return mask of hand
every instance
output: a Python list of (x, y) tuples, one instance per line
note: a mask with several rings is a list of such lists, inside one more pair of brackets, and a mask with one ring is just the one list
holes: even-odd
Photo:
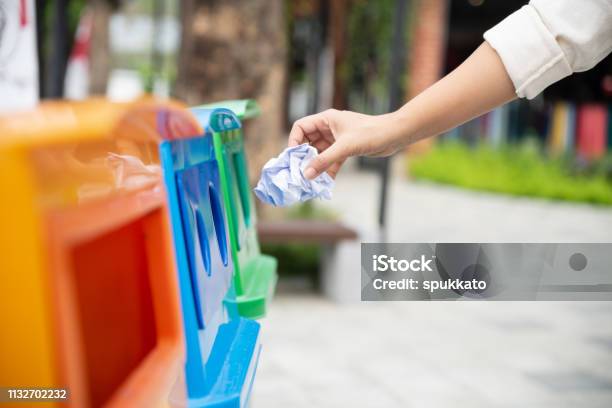
[(304, 174), (305, 178), (312, 179), (326, 171), (334, 178), (347, 157), (360, 155), (373, 156), (387, 156), (393, 154), (401, 147), (391, 135), (393, 124), (391, 115), (372, 116), (353, 112), (331, 109), (320, 113), (305, 117), (296, 121), (291, 130), (288, 142), (289, 148), (303, 143), (309, 143), (318, 150), (319, 154), (309, 165)]

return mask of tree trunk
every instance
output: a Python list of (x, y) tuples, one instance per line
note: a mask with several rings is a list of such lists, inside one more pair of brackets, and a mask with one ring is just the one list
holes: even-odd
[(343, 110), (348, 108), (348, 98), (346, 86), (346, 80), (342, 74), (342, 69), (346, 56), (347, 23), (348, 11), (350, 4), (349, 0), (331, 0), (330, 5), (330, 11), (329, 28), (328, 32), (331, 38), (331, 42), (333, 47), (334, 57), (333, 102), (332, 104), (334, 108)]
[(204, 103), (232, 99), (252, 98), (258, 101), (262, 111), (262, 116), (246, 124), (246, 146), (249, 157), (250, 173), (253, 178), (258, 178), (261, 167), (269, 158), (276, 155), (285, 142), (284, 124), (284, 83), (286, 79), (286, 28), (284, 12), (284, 2), (280, 0), (182, 0), (183, 38), (176, 90), (176, 95), (192, 106)]
[(89, 5), (93, 18), (93, 25), (90, 50), (90, 82), (89, 89), (91, 95), (102, 95), (106, 94), (106, 89), (110, 73), (110, 56), (109, 33), (109, 20), (114, 6), (106, 0), (90, 0)]

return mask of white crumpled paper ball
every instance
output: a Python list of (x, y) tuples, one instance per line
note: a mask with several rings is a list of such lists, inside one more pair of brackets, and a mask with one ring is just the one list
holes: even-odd
[(331, 190), (335, 184), (333, 178), (325, 172), (321, 174), (313, 180), (309, 180), (304, 177), (304, 172), (312, 159), (318, 155), (317, 150), (308, 144), (303, 144), (287, 148), (276, 158), (271, 159), (263, 166), (261, 177), (254, 191), (256, 195), (262, 202), (277, 206), (288, 206), (298, 202), (303, 202), (314, 198), (331, 199)]

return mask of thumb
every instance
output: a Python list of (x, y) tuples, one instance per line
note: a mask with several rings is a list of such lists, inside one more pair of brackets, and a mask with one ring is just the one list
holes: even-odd
[(344, 145), (339, 142), (335, 142), (329, 147), (313, 159), (309, 164), (304, 173), (304, 176), (308, 179), (313, 179), (329, 169), (333, 165), (344, 160), (349, 156), (348, 151)]

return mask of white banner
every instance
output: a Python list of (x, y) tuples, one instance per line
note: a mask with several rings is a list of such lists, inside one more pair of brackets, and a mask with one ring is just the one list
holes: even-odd
[(0, 0), (0, 111), (18, 110), (31, 108), (38, 103), (38, 67), (36, 41), (35, 0)]

